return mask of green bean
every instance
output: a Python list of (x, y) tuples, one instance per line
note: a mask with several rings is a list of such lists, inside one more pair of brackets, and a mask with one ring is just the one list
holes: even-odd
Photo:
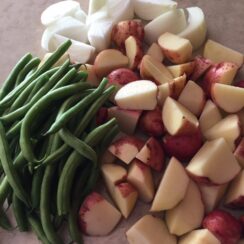
[(6, 136), (8, 140), (12, 139), (19, 133), (21, 128), (22, 121), (23, 120), (19, 121), (15, 124), (6, 132)]
[(9, 183), (13, 189), (16, 195), (28, 206), (29, 204), (29, 198), (27, 193), (23, 187), (21, 183), (21, 180), (15, 168), (14, 167), (13, 162), (10, 156), (10, 153), (5, 133), (5, 129), (0, 121), (0, 157), (4, 171), (7, 177)]
[(4, 97), (0, 103), (0, 107), (5, 107), (9, 105), (28, 85), (35, 79), (52, 67), (57, 61), (68, 49), (72, 43), (69, 39), (68, 41), (64, 42), (46, 61), (43, 65), (38, 68), (29, 78), (25, 80), (13, 90), (6, 96)]
[(37, 209), (39, 207), (40, 201), (41, 184), (43, 179), (44, 172), (44, 168), (38, 168), (34, 173), (31, 188), (31, 196), (32, 208)]
[[(43, 180), (41, 186), (40, 212), (41, 220), (44, 232), (46, 235), (48, 240), (52, 243), (56, 243), (60, 244), (63, 243), (60, 237), (58, 236), (51, 220), (51, 210), (50, 206), (51, 198), (50, 200), (51, 193), (51, 189), (50, 185), (52, 184), (53, 178), (57, 168), (57, 164), (51, 164), (53, 165), (48, 165), (45, 170)], [(51, 151), (55, 150), (59, 145), (59, 138), (58, 134), (57, 134), (52, 137), (53, 138), (52, 142)]]
[(67, 111), (59, 117), (59, 119), (54, 123), (46, 134), (50, 134), (55, 133), (63, 127), (64, 127), (69, 120), (84, 109), (92, 103), (95, 99), (101, 95), (108, 81), (107, 79), (103, 79), (98, 88), (93, 92), (79, 102), (74, 106)]
[[(2, 206), (4, 202), (11, 190), (11, 185), (10, 187), (6, 174), (2, 181), (0, 185), (0, 207)], [(15, 158), (14, 163), (14, 167), (17, 169), (23, 167), (26, 162), (24, 158), (21, 153)]]
[(29, 61), (30, 62), (25, 65), (25, 66), (20, 72), (16, 80), (16, 85), (20, 84), (26, 77), (29, 72), (38, 66), (41, 61), (40, 59), (36, 57)]
[[(73, 182), (73, 178), (76, 171), (77, 167), (83, 163), (84, 163), (84, 158), (80, 154), (75, 151), (73, 151), (69, 157), (64, 167), (60, 177), (58, 185), (57, 200), (58, 214), (61, 215), (67, 214), (70, 208), (70, 193)], [(115, 119), (111, 119), (111, 120), (104, 124), (98, 127), (88, 134), (85, 140), (85, 143), (92, 147), (98, 144), (110, 129), (116, 124), (116, 120)]]
[[(75, 130), (75, 131), (74, 135), (79, 137), (83, 132), (90, 121), (95, 115), (104, 102), (109, 98), (114, 91), (115, 87), (111, 86), (106, 90), (105, 90), (103, 94), (97, 99), (89, 109)], [(69, 150), (69, 146), (65, 144), (62, 146), (53, 153), (48, 156), (42, 163), (43, 166), (56, 161), (63, 157), (68, 151)]]
[(45, 235), (44, 231), (43, 230), (41, 223), (38, 217), (36, 216), (29, 215), (28, 217), (28, 221), (32, 229), (35, 233), (37, 235), (38, 239), (42, 241), (43, 244), (50, 244), (50, 243)]
[(43, 81), (43, 77), (46, 76), (50, 77), (51, 76), (58, 70), (57, 66), (56, 68), (53, 68), (44, 73), (40, 76), (38, 77), (29, 84), (21, 93), (16, 99), (13, 103), (10, 108), (10, 112), (15, 110), (21, 106), (27, 101), (27, 97), (29, 97), (32, 92), (37, 92), (43, 85), (45, 81)]
[(18, 62), (12, 70), (9, 75), (4, 82), (3, 85), (1, 89), (0, 95), (0, 99), (2, 99), (11, 91), (15, 84), (16, 79), (19, 73), (24, 67), (32, 58), (32, 56), (29, 52), (28, 54), (24, 55)]
[(70, 235), (73, 241), (79, 244), (82, 244), (83, 242), (82, 236), (77, 223), (78, 223), (78, 212), (81, 202), (81, 194), (80, 194), (85, 186), (90, 173), (90, 167), (88, 166), (87, 165), (85, 169), (82, 169), (82, 173), (79, 176), (76, 183), (75, 183), (73, 188), (74, 190), (72, 196), (73, 201), (72, 203), (72, 207), (69, 212), (68, 217), (68, 227)]
[(88, 75), (88, 73), (83, 71), (79, 71), (78, 73), (77, 71), (77, 74), (75, 78), (72, 82), (74, 83), (84, 81), (84, 83), (87, 79)]
[(17, 225), (20, 231), (23, 232), (28, 231), (28, 226), (27, 215), (26, 211), (25, 206), (21, 200), (14, 194), (13, 195), (13, 205), (12, 203), (14, 215), (17, 223)]
[[(4, 124), (8, 124), (19, 119), (23, 118), (25, 113), (27, 112), (30, 107), (31, 104), (29, 103), (24, 106), (8, 114), (1, 117), (0, 119)], [(41, 83), (47, 83), (47, 82), (49, 79), (49, 77), (45, 75), (46, 76), (41, 77), (40, 80)]]
[(82, 156), (92, 161), (97, 161), (97, 157), (96, 153), (91, 147), (81, 140), (72, 134), (65, 128), (64, 128), (59, 131), (59, 134), (63, 141), (69, 146), (75, 150)]
[[(9, 123), (23, 117), (28, 110), (41, 98), (46, 94), (47, 94), (52, 87), (57, 81), (64, 72), (68, 67), (69, 63), (69, 61), (68, 61), (63, 64), (65, 65), (53, 75), (47, 83), (47, 79), (45, 82), (46, 83), (32, 98), (26, 105), (18, 109), (13, 112), (1, 117), (1, 120), (5, 123)], [(73, 67), (60, 81), (64, 81), (67, 82), (71, 79), (73, 78), (76, 73), (76, 71)]]
[(11, 230), (12, 228), (12, 227), (7, 215), (6, 214), (3, 209), (0, 208), (0, 227), (1, 227), (6, 230)]
[(77, 83), (78, 84), (69, 85), (65, 87), (60, 88), (49, 93), (42, 97), (26, 114), (21, 126), (20, 137), (20, 146), (23, 154), (26, 159), (31, 163), (36, 162), (40, 162), (35, 156), (32, 148), (32, 144), (30, 138), (31, 126), (33, 122), (33, 120), (37, 119), (38, 115), (53, 102), (64, 98), (80, 92), (90, 87), (88, 84), (82, 83), (81, 84)]

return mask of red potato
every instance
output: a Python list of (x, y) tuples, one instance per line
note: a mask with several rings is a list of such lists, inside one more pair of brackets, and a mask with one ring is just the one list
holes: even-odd
[(212, 61), (201, 56), (198, 56), (194, 58), (195, 67), (194, 68), (193, 72), (190, 77), (191, 80), (196, 81), (211, 67), (213, 63)]
[(237, 113), (238, 116), (240, 120), (240, 126), (242, 130), (242, 136), (244, 136), (244, 109), (243, 109)]
[(79, 70), (82, 71), (84, 71), (88, 73), (87, 82), (93, 86), (97, 87), (99, 85), (100, 81), (97, 76), (95, 72), (94, 65), (86, 64), (84, 65), (82, 65)]
[(244, 80), (240, 80), (242, 81), (239, 81), (234, 85), (238, 87), (244, 88)]
[(96, 57), (96, 58), (94, 62), (94, 67), (96, 75), (100, 78), (107, 76), (108, 74), (114, 70), (119, 68), (123, 68), (128, 66), (129, 60), (127, 56), (123, 55), (123, 53), (115, 49), (108, 49), (101, 51)]
[(163, 53), (172, 63), (177, 64), (181, 64), (187, 62), (191, 59), (193, 48), (189, 40), (186, 39), (173, 34), (168, 32), (167, 32), (163, 34), (158, 38), (158, 43), (159, 45), (162, 49)]
[(165, 66), (160, 62), (156, 59), (149, 55), (144, 55), (140, 64), (140, 74), (143, 79), (147, 79), (152, 80), (158, 85), (162, 84), (167, 83), (173, 80), (173, 76), (167, 68), (166, 66)]
[(125, 41), (129, 36), (133, 36), (137, 38), (139, 40), (143, 41), (144, 37), (144, 27), (141, 21), (142, 20), (127, 20), (119, 22), (117, 25), (116, 24), (113, 28), (111, 36), (112, 42), (116, 44), (119, 48), (120, 50), (124, 51), (125, 49)]
[(108, 149), (110, 152), (125, 163), (128, 164), (134, 159), (137, 154), (142, 148), (144, 146), (144, 142), (140, 139), (134, 136), (124, 136), (120, 138), (112, 143)]
[(171, 73), (172, 73), (175, 78), (176, 78), (183, 75), (184, 74), (186, 74), (187, 77), (191, 77), (190, 76), (195, 69), (195, 62), (192, 61), (192, 62), (185, 63), (177, 65), (167, 66), (167, 67)]
[(227, 143), (224, 138), (221, 138), (205, 142), (203, 146), (199, 150), (191, 160), (187, 166), (186, 169), (193, 179), (200, 184), (211, 185), (220, 185), (228, 182), (235, 178), (235, 176), (239, 173), (241, 169), (238, 163), (230, 149)]
[(200, 117), (199, 116), (203, 109), (206, 101), (205, 94), (203, 90), (198, 84), (193, 81), (189, 80), (179, 96), (178, 101), (180, 103), (184, 106), (191, 112), (198, 117)]
[(96, 124), (97, 126), (101, 125), (107, 121), (108, 119), (108, 109), (105, 107), (101, 107), (98, 111), (96, 115)]
[(160, 62), (162, 62), (164, 58), (164, 56), (161, 49), (157, 43), (153, 43), (149, 48), (150, 49), (148, 49), (146, 54), (152, 56), (152, 57)]
[(133, 81), (139, 80), (139, 76), (134, 72), (131, 70), (127, 68), (119, 68), (114, 70), (107, 76), (108, 80), (108, 83), (112, 85), (116, 85), (121, 86), (125, 85)]
[(221, 244), (235, 244), (240, 240), (241, 234), (241, 225), (239, 221), (230, 214), (228, 212), (221, 210), (215, 210), (211, 212), (204, 218), (203, 223), (202, 223), (204, 228), (206, 228), (216, 236), (221, 242)]
[(143, 51), (142, 42), (135, 37), (133, 36), (131, 36), (127, 38), (125, 42), (125, 46), (126, 54), (129, 59), (129, 68), (133, 70), (137, 68), (140, 63), (143, 56)]
[(225, 111), (225, 112), (230, 113), (235, 113), (241, 111), (244, 107), (244, 88), (237, 87), (224, 84), (216, 83), (212, 85), (211, 90), (211, 96), (215, 103), (217, 105)]
[(111, 106), (108, 110), (108, 117), (111, 118), (116, 118), (116, 119), (121, 131), (127, 134), (133, 134), (135, 130), (142, 112), (141, 110), (130, 110), (122, 109), (116, 106), (112, 107)]
[(162, 113), (160, 108), (158, 107), (157, 106), (154, 110), (148, 111), (144, 111), (141, 116), (139, 122), (139, 127), (141, 131), (147, 135), (152, 136), (158, 137), (162, 136), (165, 132), (165, 131), (162, 119)]
[(163, 148), (161, 142), (156, 139), (152, 137), (150, 138), (149, 138), (145, 145), (141, 149), (135, 157), (144, 163), (149, 166), (153, 169), (157, 171), (161, 171), (163, 169), (164, 165), (164, 160), (165, 160)]
[(100, 161), (101, 165), (106, 164), (111, 164), (115, 161), (116, 157), (111, 153), (107, 150), (106, 150), (100, 158)]
[(164, 125), (166, 129), (170, 135), (188, 135), (193, 133), (193, 132), (198, 130), (199, 124), (199, 123), (195, 115), (193, 114), (178, 102), (170, 97), (167, 97), (164, 104), (162, 112), (162, 118)]
[(134, 159), (130, 166), (128, 173), (128, 178), (127, 176), (128, 182), (129, 182), (136, 188), (139, 194), (139, 198), (143, 201), (147, 203), (152, 201), (154, 196), (155, 190), (152, 173), (150, 167), (146, 165), (140, 161), (136, 159)]
[(244, 168), (244, 137), (242, 137), (242, 139), (238, 145), (234, 153), (235, 158), (236, 158), (240, 165)]
[(186, 161), (191, 159), (197, 152), (201, 147), (202, 145), (202, 136), (200, 130), (197, 131), (190, 135), (178, 135), (174, 136), (166, 135), (163, 139), (163, 144), (164, 150), (167, 155), (171, 157), (172, 156), (176, 157), (178, 160), (182, 161)]
[(128, 182), (123, 182), (116, 185), (115, 185), (113, 198), (119, 209), (124, 217), (124, 218), (128, 218), (135, 206), (138, 198), (138, 193), (136, 189)]
[(95, 236), (104, 236), (109, 234), (115, 227), (118, 223), (121, 218), (121, 214), (118, 210), (99, 194), (95, 192), (93, 192), (85, 198), (85, 199), (79, 210), (79, 222), (80, 228), (82, 232), (88, 235)]
[(231, 183), (226, 196), (225, 199), (225, 204), (227, 207), (234, 208), (244, 208), (244, 186), (243, 188), (244, 182), (244, 170), (242, 170)]
[(211, 88), (214, 83), (220, 83), (229, 85), (232, 84), (234, 78), (237, 72), (238, 68), (238, 67), (236, 64), (228, 62), (221, 62), (223, 63), (219, 63), (212, 66), (206, 73), (201, 84), (204, 90), (207, 94), (208, 95), (210, 95), (211, 91)]

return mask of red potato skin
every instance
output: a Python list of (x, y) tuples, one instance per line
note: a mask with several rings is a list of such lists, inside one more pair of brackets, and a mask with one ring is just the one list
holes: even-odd
[(195, 66), (195, 67), (192, 74), (191, 73), (190, 79), (194, 81), (196, 81), (211, 67), (213, 63), (212, 61), (201, 56), (197, 56), (197, 58), (196, 56), (194, 60)]
[(137, 146), (138, 151), (141, 150), (144, 145), (144, 141), (134, 136), (126, 136), (122, 137), (111, 144), (115, 147), (116, 151), (115, 152), (116, 155), (120, 155), (121, 154), (120, 149), (120, 147), (124, 145), (125, 143), (133, 145), (135, 145), (136, 148)]
[(203, 227), (206, 228), (220, 240), (221, 244), (235, 244), (240, 240), (241, 236), (242, 228), (240, 222), (230, 214), (228, 212), (221, 210), (215, 210), (211, 212), (204, 218), (203, 223)]
[(211, 94), (211, 88), (214, 83), (218, 83), (220, 79), (224, 72), (224, 71), (228, 71), (229, 69), (233, 69), (236, 65), (236, 64), (228, 62), (223, 62), (213, 65), (212, 66), (206, 73), (201, 83), (202, 87), (208, 96), (212, 95)]
[(241, 222), (242, 228), (242, 236), (244, 233), (244, 215), (242, 215), (239, 219), (240, 224)]
[(188, 171), (187, 172), (187, 173), (192, 180), (196, 182), (196, 183), (200, 185), (213, 186), (217, 186), (220, 184), (217, 184), (211, 181), (208, 177), (195, 175)]
[(143, 51), (143, 47), (142, 43), (138, 38), (134, 37), (136, 42), (137, 50), (136, 54), (134, 58), (134, 61), (131, 68), (133, 70), (137, 69), (140, 65), (142, 59), (144, 55)]
[(151, 137), (146, 143), (146, 145), (148, 148), (150, 152), (150, 155), (146, 164), (148, 165), (155, 170), (159, 172), (161, 172), (164, 167), (165, 156), (164, 153), (163, 149), (162, 144), (160, 141), (153, 137)]
[(83, 203), (80, 208), (79, 213), (79, 224), (80, 228), (83, 233), (87, 234), (86, 227), (85, 216), (86, 212), (90, 211), (91, 207), (95, 204), (104, 200), (104, 198), (99, 194), (95, 192), (92, 192), (91, 194), (86, 197)]
[(127, 197), (131, 194), (138, 191), (136, 191), (136, 190), (130, 183), (126, 182), (121, 182), (123, 183), (116, 184), (116, 185), (120, 191), (123, 197), (125, 198)]
[(170, 157), (174, 156), (175, 157), (180, 161), (186, 161), (191, 159), (196, 153), (199, 150), (203, 143), (202, 136), (200, 130), (198, 130), (198, 131), (191, 135), (179, 135), (174, 136), (166, 135), (163, 139), (163, 145), (165, 153)]
[(149, 136), (160, 137), (165, 133), (165, 130), (162, 119), (162, 113), (160, 108), (158, 107), (157, 107), (153, 110), (149, 111), (145, 111), (143, 112), (139, 121), (139, 127), (142, 132)]
[(108, 109), (105, 107), (101, 107), (97, 113), (96, 116), (96, 125), (98, 126), (103, 124), (108, 121)]
[(120, 22), (116, 25), (113, 28), (111, 35), (112, 42), (122, 51), (124, 52), (125, 50), (125, 41), (129, 36), (133, 36), (137, 38), (139, 40), (143, 41), (145, 33), (144, 32), (144, 27), (141, 21), (142, 20), (125, 20), (127, 21), (122, 21)]
[(244, 80), (240, 80), (242, 81), (239, 81), (234, 85), (241, 88), (244, 88)]
[(122, 86), (134, 81), (139, 80), (139, 78), (137, 74), (131, 70), (126, 68), (120, 68), (113, 71), (107, 76), (108, 80), (108, 84), (115, 85), (120, 85)]
[(231, 202), (227, 204), (226, 203), (226, 207), (234, 209), (243, 209), (244, 207), (244, 196), (239, 196), (238, 198)]

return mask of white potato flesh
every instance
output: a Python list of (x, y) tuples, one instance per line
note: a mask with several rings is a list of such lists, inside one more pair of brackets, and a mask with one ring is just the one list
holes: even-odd
[(72, 1), (71, 0), (67, 1), (61, 1), (57, 3), (51, 5), (46, 9), (43, 12), (41, 16), (41, 21), (44, 26), (48, 26), (52, 24), (61, 18), (65, 16), (69, 16), (74, 14), (76, 11), (80, 9), (80, 3), (76, 1)]
[(54, 35), (57, 34), (61, 35), (67, 38), (86, 43), (88, 39), (87, 38), (87, 26), (74, 18), (69, 16), (67, 16), (57, 21), (52, 25), (47, 28), (46, 29), (43, 34), (41, 44), (42, 48), (46, 50), (47, 51), (53, 51), (51, 50), (50, 49), (50, 44)]
[(124, 109), (141, 110), (152, 110), (156, 107), (157, 103), (157, 86), (152, 81), (146, 80), (139, 80), (127, 84), (120, 89), (115, 96), (115, 100), (118, 106)]
[(203, 43), (205, 41), (207, 30), (207, 26), (205, 21), (205, 17), (203, 12), (201, 8), (197, 7), (189, 7), (191, 8), (187, 8), (188, 14), (188, 25), (185, 30), (184, 30), (178, 34), (181, 37), (188, 39), (191, 43), (193, 47), (194, 50), (198, 49)]
[(134, 2), (135, 14), (142, 19), (147, 20), (152, 20), (164, 13), (170, 10), (175, 9), (176, 9), (177, 5), (178, 4), (174, 1), (166, 0), (135, 0)]
[(170, 244), (175, 244), (178, 242), (177, 241), (175, 236), (170, 234), (167, 227), (164, 222), (164, 221), (156, 217), (150, 215), (146, 215), (143, 217), (134, 224), (126, 233), (127, 239), (130, 244), (157, 244), (161, 243)]
[[(93, 56), (95, 52), (95, 48), (87, 44), (73, 40), (71, 40), (72, 42), (72, 44), (68, 51), (71, 61), (77, 63), (77, 62), (81, 63), (85, 63), (89, 61)], [(50, 49), (53, 51), (64, 42), (68, 40), (68, 38), (55, 34), (57, 35), (54, 35)]]
[(158, 37), (162, 34), (166, 32), (171, 32), (169, 33), (177, 34), (184, 30), (187, 26), (187, 22), (184, 10), (182, 9), (176, 9), (167, 12), (159, 16), (147, 24), (144, 29), (145, 29), (145, 39), (148, 44), (152, 44), (153, 42), (157, 42)]

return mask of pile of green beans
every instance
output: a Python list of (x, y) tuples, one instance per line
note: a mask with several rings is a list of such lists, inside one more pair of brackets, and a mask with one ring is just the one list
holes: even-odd
[(33, 230), (42, 243), (61, 244), (65, 242), (57, 232), (61, 225), (66, 223), (69, 230), (71, 242), (84, 243), (78, 224), (78, 210), (84, 199), (95, 187), (98, 179), (100, 170), (99, 159), (113, 139), (119, 131), (117, 123), (114, 118), (101, 125), (96, 125), (96, 115), (101, 106), (107, 106), (109, 97), (114, 93), (115, 87), (107, 85), (107, 78), (103, 79), (98, 87), (92, 87), (87, 80), (88, 74), (84, 71), (79, 71), (80, 64), (72, 64), (68, 58), (65, 62), (56, 68), (55, 64), (61, 58), (71, 45), (71, 40), (62, 44), (40, 67), (40, 59), (28, 54), (21, 58), (4, 82), (0, 91), (0, 227), (10, 231), (15, 228), (10, 222), (6, 213), (5, 202), (11, 205), (19, 231), (26, 231)]

